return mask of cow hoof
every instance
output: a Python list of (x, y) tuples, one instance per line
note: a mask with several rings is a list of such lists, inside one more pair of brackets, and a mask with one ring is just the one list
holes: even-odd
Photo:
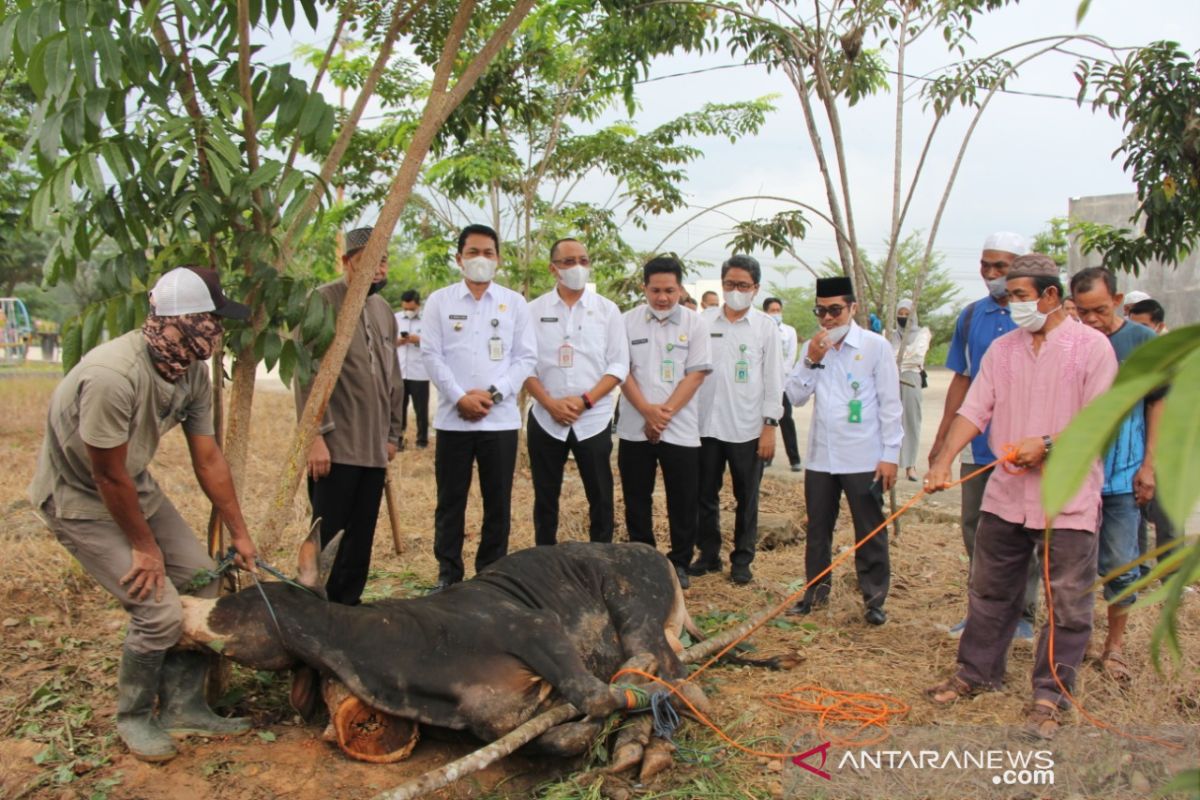
[(373, 763), (392, 763), (408, 758), (419, 739), (419, 727), (414, 721), (392, 715), (372, 708), (351, 695), (343, 700), (332, 714), (332, 724), (336, 732), (338, 745), (349, 756), (357, 760)]
[(644, 749), (641, 743), (634, 741), (627, 741), (617, 747), (609, 765), (603, 770), (607, 773), (617, 774), (633, 767), (640, 763), (643, 757)]
[(638, 781), (644, 784), (656, 775), (670, 767), (673, 763), (673, 754), (676, 748), (673, 744), (665, 740), (655, 737), (645, 749)]

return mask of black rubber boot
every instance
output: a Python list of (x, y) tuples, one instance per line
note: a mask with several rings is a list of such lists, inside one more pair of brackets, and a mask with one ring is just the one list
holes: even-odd
[(226, 718), (213, 713), (205, 700), (205, 683), (210, 659), (201, 652), (178, 650), (167, 651), (163, 666), (160, 694), (159, 724), (169, 734), (180, 736), (190, 735), (233, 736), (247, 733), (252, 728), (248, 718)]
[(157, 693), (164, 660), (165, 650), (143, 655), (127, 648), (123, 649), (118, 678), (117, 732), (135, 758), (149, 762), (162, 762), (172, 759), (177, 753), (171, 738), (160, 726), (154, 715), (154, 704)]

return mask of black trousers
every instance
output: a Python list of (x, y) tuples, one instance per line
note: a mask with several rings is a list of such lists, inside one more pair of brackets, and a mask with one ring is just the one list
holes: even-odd
[(407, 424), (407, 416), (409, 400), (411, 399), (416, 420), (416, 444), (425, 446), (428, 442), (429, 412), (429, 403), (430, 381), (404, 380), (404, 394), (402, 412), (401, 435), (405, 431)]
[(580, 441), (571, 430), (566, 441), (560, 441), (545, 431), (531, 412), (528, 417), (527, 440), (535, 498), (533, 512), (536, 545), (552, 545), (556, 543), (559, 518), (559, 500), (568, 453), (573, 454), (589, 505), (589, 539), (593, 542), (612, 542), (614, 526), (614, 483), (611, 469), (612, 435), (607, 425), (594, 436)]
[(789, 464), (793, 466), (802, 463), (798, 448), (796, 428), (793, 417), (792, 406), (785, 393), (783, 399), (783, 413), (779, 426)]
[(657, 467), (661, 465), (666, 496), (670, 536), (669, 559), (676, 567), (686, 569), (690, 562), (695, 544), (698, 520), (699, 460), (700, 448), (661, 443), (629, 441), (621, 439), (618, 446), (618, 463), (625, 505), (625, 519), (629, 540), (655, 545), (652, 521), (652, 503)]
[(463, 580), (465, 572), (462, 557), (465, 523), (465, 512), (471, 480), (473, 463), (477, 463), (483, 506), (483, 521), (475, 563), (477, 573), (506, 554), (510, 529), (511, 497), (518, 443), (518, 430), (460, 432), (439, 429), (435, 446), (435, 474), (437, 486), (434, 553), (438, 562), (439, 582), (453, 583)]
[[(806, 580), (810, 581), (830, 564), (833, 533), (839, 511), (841, 495), (845, 492), (853, 520), (856, 544), (884, 521), (882, 487), (876, 483), (873, 489), (874, 473), (834, 474), (810, 470), (805, 471), (805, 496), (809, 520), (806, 541)], [(883, 530), (855, 552), (855, 564), (860, 590), (867, 608), (883, 608), (890, 583), (887, 531)], [(830, 576), (826, 576), (806, 592), (806, 600), (816, 603), (827, 601), (831, 586)]]
[(326, 586), (329, 601), (350, 605), (358, 604), (367, 581), (375, 531), (387, 469), (333, 463), (327, 476), (315, 481), (308, 479), (308, 492), (314, 520), (321, 518), (321, 541), (323, 549), (339, 532), (344, 531)]
[(697, 537), (698, 561), (706, 565), (721, 566), (720, 548), (721, 543), (719, 495), (723, 482), (725, 467), (729, 467), (736, 504), (734, 542), (730, 562), (735, 565), (749, 565), (753, 561), (756, 551), (759, 489), (763, 472), (763, 461), (758, 456), (758, 439), (740, 443), (732, 443), (706, 437), (701, 439), (700, 466), (699, 520)]

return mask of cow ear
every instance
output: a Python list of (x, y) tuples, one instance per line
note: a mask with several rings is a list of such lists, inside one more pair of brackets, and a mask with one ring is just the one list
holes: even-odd
[(318, 590), (322, 589), (324, 584), (320, 571), (319, 565), (321, 553), (320, 533), (321, 519), (317, 518), (312, 524), (308, 535), (301, 545), (299, 552), (298, 565), (298, 582), (302, 585)]
[(323, 591), (333, 567), (339, 549), (342, 542), (345, 530), (338, 532), (320, 552), (318, 560), (318, 569), (320, 586)]

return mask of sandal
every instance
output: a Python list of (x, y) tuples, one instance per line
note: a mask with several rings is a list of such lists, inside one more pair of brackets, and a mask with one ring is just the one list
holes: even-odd
[(1053, 705), (1040, 701), (1035, 701), (1028, 711), (1022, 730), (1028, 737), (1039, 740), (1050, 740), (1054, 737), (1062, 722), (1062, 711), (1057, 705)]
[(1107, 650), (1100, 656), (1100, 663), (1102, 670), (1107, 677), (1122, 687), (1132, 684), (1132, 674), (1120, 650)]
[(925, 689), (924, 693), (931, 703), (940, 706), (947, 706), (961, 699), (972, 697), (982, 691), (982, 687), (974, 687), (955, 674), (939, 684)]

